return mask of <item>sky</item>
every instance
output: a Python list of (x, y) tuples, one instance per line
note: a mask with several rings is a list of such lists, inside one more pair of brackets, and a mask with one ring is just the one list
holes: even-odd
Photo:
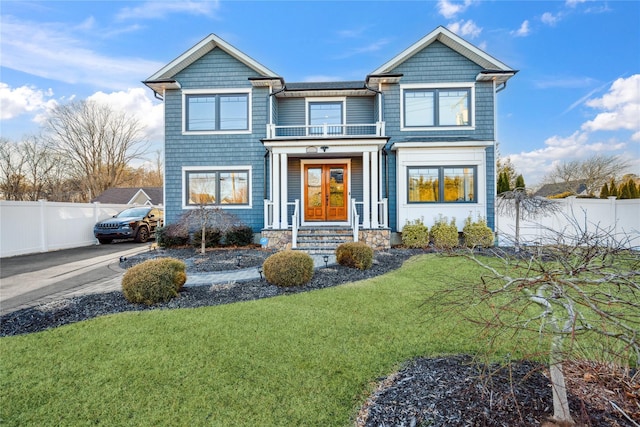
[(595, 155), (619, 155), (631, 164), (625, 172), (640, 174), (640, 2), (575, 0), (555, 1), (452, 0), (412, 1), (15, 1), (0, 0), (0, 136), (15, 141), (38, 133), (49, 111), (57, 105), (75, 100), (90, 99), (104, 102), (137, 116), (145, 127), (145, 134), (151, 145), (150, 159), (154, 158), (163, 141), (163, 105), (142, 82), (212, 32), (284, 78), (286, 82), (364, 80), (366, 76), (441, 24), (519, 72), (498, 95), (498, 137), (500, 158), (509, 158), (528, 186), (537, 186), (558, 163), (585, 159)]

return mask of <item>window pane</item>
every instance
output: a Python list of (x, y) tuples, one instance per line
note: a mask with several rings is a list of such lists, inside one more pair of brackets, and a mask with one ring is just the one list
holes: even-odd
[(466, 202), (475, 201), (474, 186), (474, 180), (475, 168), (444, 168), (444, 202)]
[(248, 95), (220, 95), (220, 110), (219, 114), (220, 126), (220, 130), (233, 130), (248, 129)]
[[(309, 125), (315, 126), (309, 129), (311, 134), (322, 134), (324, 130), (322, 125), (343, 125), (342, 102), (318, 102), (318, 103), (309, 103)], [(328, 134), (343, 134), (342, 126), (328, 126), (327, 131)]]
[(439, 199), (439, 168), (410, 168), (408, 172), (409, 187), (408, 202), (437, 202)]
[(458, 126), (469, 125), (469, 90), (440, 90), (438, 95), (439, 107), (439, 126)]
[(344, 172), (344, 168), (331, 168), (330, 171), (330, 200), (329, 198), (330, 207), (344, 207), (345, 205)]
[(248, 196), (249, 192), (248, 183), (248, 172), (239, 171), (239, 172), (219, 172), (220, 186), (220, 204), (249, 204)]
[(187, 96), (187, 130), (193, 131), (202, 130), (215, 130), (215, 96)]
[(434, 95), (433, 91), (405, 91), (404, 118), (405, 122), (405, 126), (409, 127), (422, 126), (434, 126)]
[(187, 172), (187, 197), (189, 205), (216, 204), (216, 172)]

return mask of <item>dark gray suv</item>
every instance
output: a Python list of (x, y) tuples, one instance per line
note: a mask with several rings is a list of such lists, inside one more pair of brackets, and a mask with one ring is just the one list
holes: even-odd
[(137, 242), (146, 242), (155, 234), (156, 228), (162, 226), (164, 215), (162, 209), (151, 207), (137, 207), (127, 209), (110, 218), (97, 223), (94, 227), (94, 235), (101, 244), (106, 244), (115, 239), (128, 239), (133, 238)]

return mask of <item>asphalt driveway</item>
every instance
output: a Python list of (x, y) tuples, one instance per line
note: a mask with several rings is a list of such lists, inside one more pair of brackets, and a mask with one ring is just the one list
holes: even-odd
[(148, 250), (148, 244), (129, 242), (119, 242), (105, 245), (96, 245), (57, 251), (4, 258), (0, 258), (0, 313), (5, 314), (18, 309), (41, 304), (70, 295), (93, 291), (107, 291), (118, 287), (123, 271), (119, 266), (120, 256), (130, 256)]

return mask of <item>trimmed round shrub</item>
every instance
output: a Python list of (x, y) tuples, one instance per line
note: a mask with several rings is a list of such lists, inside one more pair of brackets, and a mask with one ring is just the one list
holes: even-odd
[(347, 242), (349, 243), (344, 243), (338, 246), (336, 250), (336, 260), (341, 265), (353, 268), (357, 268), (361, 270), (365, 270), (371, 267), (373, 262), (373, 249), (364, 243), (362, 242)]
[(465, 246), (470, 248), (479, 247), (487, 248), (493, 246), (494, 242), (494, 235), (492, 230), (487, 225), (486, 221), (482, 218), (473, 223), (470, 216), (465, 220), (465, 224), (463, 231)]
[(431, 228), (430, 235), (435, 248), (441, 250), (451, 250), (459, 245), (459, 237), (457, 228), (454, 217), (449, 223), (447, 217), (440, 216)]
[(155, 233), (156, 243), (162, 247), (174, 247), (187, 245), (189, 241), (189, 234), (187, 229), (184, 225), (177, 223), (161, 227), (157, 227)]
[(314, 263), (310, 255), (304, 252), (290, 250), (286, 250), (274, 254), (268, 257), (263, 264), (263, 270), (266, 280), (270, 283), (275, 285), (288, 287), (293, 286), (299, 286), (308, 283), (313, 276)]
[(140, 303), (148, 305), (152, 305), (161, 302), (167, 302), (176, 296), (186, 281), (186, 266), (183, 261), (173, 258), (159, 258), (145, 261), (130, 268), (126, 272), (123, 277), (122, 284), (122, 290), (125, 297), (130, 303)]
[(421, 220), (416, 219), (412, 222), (408, 222), (402, 229), (401, 233), (402, 243), (405, 247), (412, 248), (423, 248), (429, 246), (429, 231), (427, 226), (425, 226)]

